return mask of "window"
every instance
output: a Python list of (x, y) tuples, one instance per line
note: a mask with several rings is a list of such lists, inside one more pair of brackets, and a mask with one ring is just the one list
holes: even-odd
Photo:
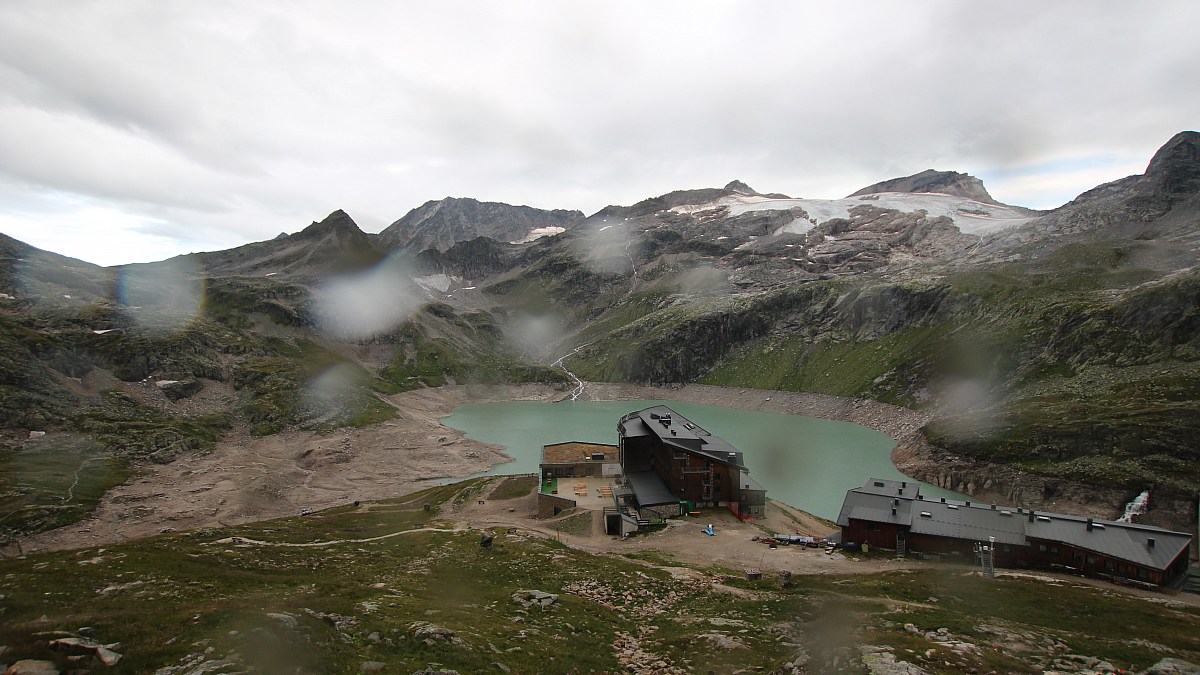
[(1049, 550), (1051, 554), (1058, 554), (1059, 552), (1059, 547), (1057, 546), (1051, 546)]
[(1086, 558), (1086, 563), (1089, 565), (1094, 565), (1096, 562), (1095, 556), (1089, 554)]
[(1044, 554), (1047, 550), (1047, 546), (1044, 544), (1039, 544), (1038, 547), (1038, 551)]

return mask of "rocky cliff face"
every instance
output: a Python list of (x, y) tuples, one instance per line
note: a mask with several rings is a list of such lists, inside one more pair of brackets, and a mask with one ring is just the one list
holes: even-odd
[[(1195, 244), (1200, 234), (1200, 133), (1188, 131), (1176, 135), (1154, 155), (1144, 174), (1128, 177), (1099, 186), (1082, 194), (1064, 206), (1013, 231), (985, 238), (981, 248), (991, 251), (1041, 248), (1043, 252), (1060, 244), (1103, 241), (1168, 240), (1184, 245)], [(1175, 261), (1174, 252), (1164, 249), (1161, 254), (1175, 264), (1183, 264), (1187, 259)]]
[(401, 248), (416, 251), (433, 248), (443, 252), (458, 242), (468, 241), (482, 236), (501, 242), (511, 242), (525, 240), (531, 233), (549, 228), (570, 228), (584, 219), (580, 211), (558, 210), (548, 211), (529, 207), (449, 197), (441, 200), (427, 202), (390, 225), (376, 237), (376, 242), (387, 251)]
[[(1124, 506), (1135, 499), (1142, 489), (1110, 487), (1077, 480), (1049, 477), (1004, 464), (986, 462), (959, 456), (930, 444), (918, 434), (902, 439), (891, 456), (898, 469), (906, 475), (975, 498), (979, 501), (1114, 520), (1124, 515)], [(1198, 503), (1195, 496), (1164, 490), (1151, 490), (1149, 510), (1137, 518), (1137, 522), (1177, 531), (1195, 531)]]

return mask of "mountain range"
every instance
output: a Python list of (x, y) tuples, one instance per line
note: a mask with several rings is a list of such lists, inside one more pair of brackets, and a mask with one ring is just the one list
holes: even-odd
[[(376, 395), (454, 382), (570, 382), (556, 360), (582, 379), (667, 384), (691, 382), (870, 398), (931, 413), (909, 473), (954, 489), (1034, 504), (1066, 491), (1090, 492), (1115, 504), (1149, 488), (1161, 496), (1150, 522), (1194, 529), (1200, 452), (1200, 134), (1187, 130), (1167, 141), (1142, 173), (1096, 187), (1056, 210), (1039, 211), (998, 203), (972, 175), (931, 170), (870, 185), (840, 200), (761, 194), (736, 179), (722, 188), (682, 190), (591, 214), (449, 198), (425, 203), (376, 234), (365, 233), (340, 209), (296, 233), (223, 251), (193, 254), (155, 263), (103, 268), (0, 237), (0, 440), (15, 452), (30, 431), (60, 430), (121, 457), (167, 461), (210, 444), (234, 425), (265, 435), (293, 427), (327, 428), (374, 423), (394, 414)], [(334, 371), (337, 384), (313, 396), (307, 384)], [(19, 526), (36, 529), (55, 525), (53, 517)]]

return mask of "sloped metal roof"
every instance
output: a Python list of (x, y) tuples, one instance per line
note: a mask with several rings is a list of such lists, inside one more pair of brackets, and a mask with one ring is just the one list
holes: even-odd
[[(1075, 516), (1037, 513), (1032, 524), (1025, 519), (1026, 537), (1060, 542), (1155, 569), (1166, 569), (1177, 556), (1190, 545), (1191, 535), (1144, 525), (1095, 520), (1092, 531), (1087, 530), (1087, 519)], [(1149, 539), (1154, 539), (1154, 546), (1149, 545)]]
[[(848, 490), (837, 523), (846, 527), (852, 519), (906, 526), (914, 533), (985, 542), (992, 536), (999, 544), (1028, 545), (1031, 538), (1065, 544), (1154, 569), (1165, 570), (1190, 544), (1192, 535), (1144, 525), (1093, 519), (1093, 529), (1088, 531), (1086, 517), (1035, 512), (1030, 520), (1030, 512), (1011, 508), (952, 500), (930, 500), (918, 498), (916, 483), (876, 479), (871, 479), (861, 488)], [(895, 516), (890, 512), (894, 504), (898, 508)], [(1154, 546), (1148, 545), (1148, 539), (1154, 539)]]
[(667, 486), (659, 476), (654, 471), (640, 471), (626, 474), (627, 483), (632, 490), (640, 506), (652, 506), (679, 502), (679, 497), (672, 494)]
[[(667, 406), (660, 405), (637, 411), (636, 416), (628, 415), (621, 420), (621, 429), (626, 437), (643, 436), (653, 433), (667, 446), (703, 456), (712, 461), (745, 470), (742, 453), (726, 441), (715, 436), (676, 412)], [(633, 420), (640, 420), (641, 425), (634, 424)]]
[(645, 424), (639, 416), (633, 415), (627, 415), (620, 420), (619, 425), (619, 429), (623, 437), (642, 437), (652, 435), (651, 431)]
[[(911, 506), (911, 501), (895, 497), (876, 494), (867, 494), (849, 491), (837, 519), (838, 526), (848, 526), (851, 519), (908, 526), (912, 521)], [(893, 504), (898, 509), (894, 516), (891, 511)]]
[(747, 472), (742, 472), (740, 478), (741, 490), (761, 491), (765, 492), (766, 488), (764, 487), (754, 479)]
[[(1014, 545), (1027, 545), (1023, 520), (1016, 514), (1002, 515), (1010, 510), (993, 509), (988, 506), (966, 506), (964, 502), (939, 502), (912, 500), (913, 516), (910, 531), (915, 533), (986, 542), (993, 536), (998, 543)], [(931, 514), (927, 518), (924, 513)]]

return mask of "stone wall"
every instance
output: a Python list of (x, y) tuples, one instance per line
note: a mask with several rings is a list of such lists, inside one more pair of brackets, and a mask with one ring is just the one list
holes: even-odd
[(576, 507), (576, 501), (563, 497), (539, 493), (538, 498), (538, 518), (547, 518), (552, 517), (565, 510)]

